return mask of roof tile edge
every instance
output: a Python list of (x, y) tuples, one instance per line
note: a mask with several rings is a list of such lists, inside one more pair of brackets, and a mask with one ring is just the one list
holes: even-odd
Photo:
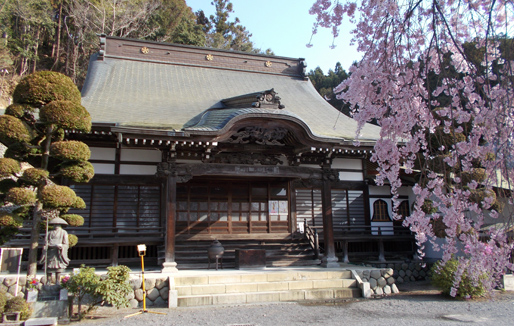
[(100, 34), (100, 47), (98, 60), (104, 60), (107, 58), (113, 58), (181, 65), (196, 66), (207, 68), (224, 69), (246, 71), (261, 73), (281, 75), (306, 79), (306, 66), (304, 58), (292, 58), (225, 50), (210, 48), (205, 48), (186, 45), (165, 43), (108, 36)]

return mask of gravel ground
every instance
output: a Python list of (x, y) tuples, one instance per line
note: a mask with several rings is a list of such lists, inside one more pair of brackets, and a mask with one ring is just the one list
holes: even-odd
[(357, 323), (356, 325), (430, 325), (463, 325), (471, 323), (482, 325), (514, 325), (514, 292), (497, 292), (492, 300), (458, 301), (443, 297), (427, 283), (418, 282), (399, 286), (401, 293), (378, 299), (358, 299), (341, 302), (311, 303), (307, 304), (289, 303), (266, 304), (168, 309), (148, 307), (149, 311), (165, 313), (165, 315), (150, 313), (146, 313), (127, 318), (125, 316), (138, 311), (137, 309), (120, 309), (102, 307), (97, 309), (90, 319), (83, 320), (80, 324), (88, 326), (103, 325), (145, 326), (172, 325), (250, 326), (317, 325), (329, 326), (350, 323)]

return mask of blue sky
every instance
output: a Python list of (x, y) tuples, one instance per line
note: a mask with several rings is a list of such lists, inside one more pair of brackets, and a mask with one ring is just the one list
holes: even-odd
[[(340, 36), (335, 41), (336, 49), (329, 49), (332, 42), (331, 30), (325, 29), (320, 29), (313, 39), (311, 48), (305, 47), (311, 36), (314, 16), (309, 14), (309, 10), (314, 0), (232, 0), (234, 12), (229, 18), (232, 22), (236, 16), (240, 19), (242, 25), (253, 34), (251, 38), (257, 48), (265, 49), (270, 48), (274, 51), (275, 55), (289, 57), (306, 59), (308, 71), (320, 66), (325, 74), (339, 61), (344, 69), (348, 70), (353, 61), (359, 60), (361, 56), (354, 47), (349, 46), (351, 36), (350, 32), (353, 27), (349, 24), (341, 26)], [(195, 11), (203, 9), (207, 16), (214, 13), (214, 6), (210, 4), (212, 0), (186, 0), (186, 3)]]

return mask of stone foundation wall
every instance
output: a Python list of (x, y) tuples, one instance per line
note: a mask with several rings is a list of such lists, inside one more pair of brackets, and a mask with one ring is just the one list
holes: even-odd
[(25, 286), (20, 286), (26, 284), (26, 277), (24, 276), (19, 278), (17, 293), (16, 290), (16, 279), (15, 277), (11, 277), (1, 276), (0, 279), (0, 291), (5, 291), (7, 294), (7, 298), (9, 299), (15, 296), (19, 296), (24, 297), (25, 295)]
[[(355, 271), (362, 281), (369, 283), (369, 287), (371, 291), (368, 296), (378, 296), (387, 295), (393, 293), (398, 293), (399, 291), (395, 283), (394, 272), (392, 268), (385, 268), (387, 269), (359, 270)], [(363, 294), (364, 297), (368, 297), (364, 292)]]
[(369, 264), (365, 265), (367, 266), (379, 268), (387, 268), (393, 270), (393, 276), (395, 279), (397, 284), (401, 284), (406, 282), (410, 282), (430, 280), (432, 263), (427, 263), (418, 261), (418, 262), (387, 263)]
[[(146, 304), (148, 306), (159, 306), (161, 307), (168, 306), (169, 286), (168, 276), (163, 278), (145, 278)], [(135, 308), (142, 305), (144, 295), (141, 278), (135, 278), (128, 281), (134, 291), (133, 293), (129, 294), (128, 298), (130, 302), (131, 307)]]

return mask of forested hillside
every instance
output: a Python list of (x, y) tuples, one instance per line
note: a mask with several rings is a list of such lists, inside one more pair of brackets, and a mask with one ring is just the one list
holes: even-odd
[[(174, 43), (230, 49), (239, 51), (260, 52), (250, 40), (251, 35), (236, 17), (231, 17), (233, 5), (227, 0), (215, 0), (211, 3), (216, 7), (216, 14), (207, 17), (202, 10), (194, 13), (184, 0), (0, 0), (1, 37), (0, 42), (0, 109), (9, 104), (9, 97), (17, 82), (21, 77), (38, 70), (51, 70), (61, 72), (70, 77), (80, 88), (85, 78), (90, 55), (98, 50), (98, 34)], [(269, 49), (265, 53), (272, 54)]]

